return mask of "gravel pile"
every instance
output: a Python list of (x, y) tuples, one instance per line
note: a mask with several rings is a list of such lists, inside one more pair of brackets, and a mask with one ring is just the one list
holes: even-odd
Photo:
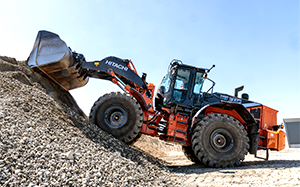
[(88, 123), (83, 113), (74, 101), (71, 95), (44, 77), (34, 72), (23, 62), (19, 62), (12, 58), (4, 57), (0, 57), (0, 186), (174, 186), (179, 185), (177, 181), (170, 179), (170, 172), (162, 165), (136, 150), (119, 141), (101, 130), (97, 126)]

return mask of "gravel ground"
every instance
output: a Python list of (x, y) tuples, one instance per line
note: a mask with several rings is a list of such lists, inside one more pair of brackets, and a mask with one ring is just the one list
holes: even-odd
[[(290, 149), (286, 148), (285, 150), (278, 152), (270, 152), (270, 157), (268, 161), (256, 158), (252, 155), (247, 155), (245, 160), (241, 166), (232, 168), (209, 168), (204, 165), (197, 165), (192, 163), (186, 159), (179, 153), (173, 153), (172, 157), (167, 156), (163, 158), (167, 163), (165, 164), (169, 166), (171, 173), (171, 178), (179, 179), (181, 183), (191, 187), (202, 186), (251, 186), (255, 186), (259, 187), (264, 186), (300, 186), (300, 149)], [(265, 152), (261, 151), (261, 156), (263, 156)]]
[[(300, 148), (286, 148), (281, 151), (269, 151), (269, 161), (257, 158), (250, 154), (246, 155), (244, 162), (240, 166), (231, 168), (211, 168), (202, 164), (195, 164), (188, 160), (181, 151), (181, 145), (171, 144), (160, 141), (155, 138), (147, 137), (147, 138), (143, 138), (137, 142), (136, 146), (152, 157), (159, 157), (161, 163), (168, 167), (171, 174), (171, 178), (177, 179), (183, 186), (188, 186), (192, 187), (201, 186), (251, 186), (255, 186), (259, 187), (264, 186), (292, 186), (290, 187), (298, 186), (300, 187)], [(265, 151), (262, 150), (257, 152), (259, 157), (266, 157)], [(156, 150), (161, 149), (162, 146), (165, 154)], [(157, 151), (152, 151), (149, 147), (150, 147)]]

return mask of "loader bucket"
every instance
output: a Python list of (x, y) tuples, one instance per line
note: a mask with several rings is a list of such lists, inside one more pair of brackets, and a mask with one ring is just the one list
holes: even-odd
[(60, 85), (67, 91), (76, 88), (84, 86), (88, 81), (88, 77), (84, 78), (85, 77), (80, 77), (80, 66), (78, 67), (76, 62), (73, 57), (72, 52), (67, 46), (65, 42), (56, 34), (51, 32), (42, 30), (43, 31), (39, 31), (32, 50), (28, 59), (28, 64), (31, 68), (35, 68), (35, 67), (39, 69)]

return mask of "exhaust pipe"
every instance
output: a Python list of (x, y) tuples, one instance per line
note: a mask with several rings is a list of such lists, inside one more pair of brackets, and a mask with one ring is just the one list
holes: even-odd
[(241, 86), (234, 89), (234, 96), (237, 97), (238, 97), (238, 92), (242, 91), (244, 87), (245, 86)]

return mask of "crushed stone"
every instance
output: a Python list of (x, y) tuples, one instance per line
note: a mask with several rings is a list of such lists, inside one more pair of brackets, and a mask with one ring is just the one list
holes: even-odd
[(32, 70), (27, 66), (25, 61), (21, 62), (9, 57), (0, 56), (0, 186), (177, 186), (181, 183), (170, 176), (170, 172), (165, 166), (123, 143), (100, 129), (95, 125), (89, 123), (86, 117), (76, 103), (72, 96), (47, 77), (42, 75), (38, 72)]

